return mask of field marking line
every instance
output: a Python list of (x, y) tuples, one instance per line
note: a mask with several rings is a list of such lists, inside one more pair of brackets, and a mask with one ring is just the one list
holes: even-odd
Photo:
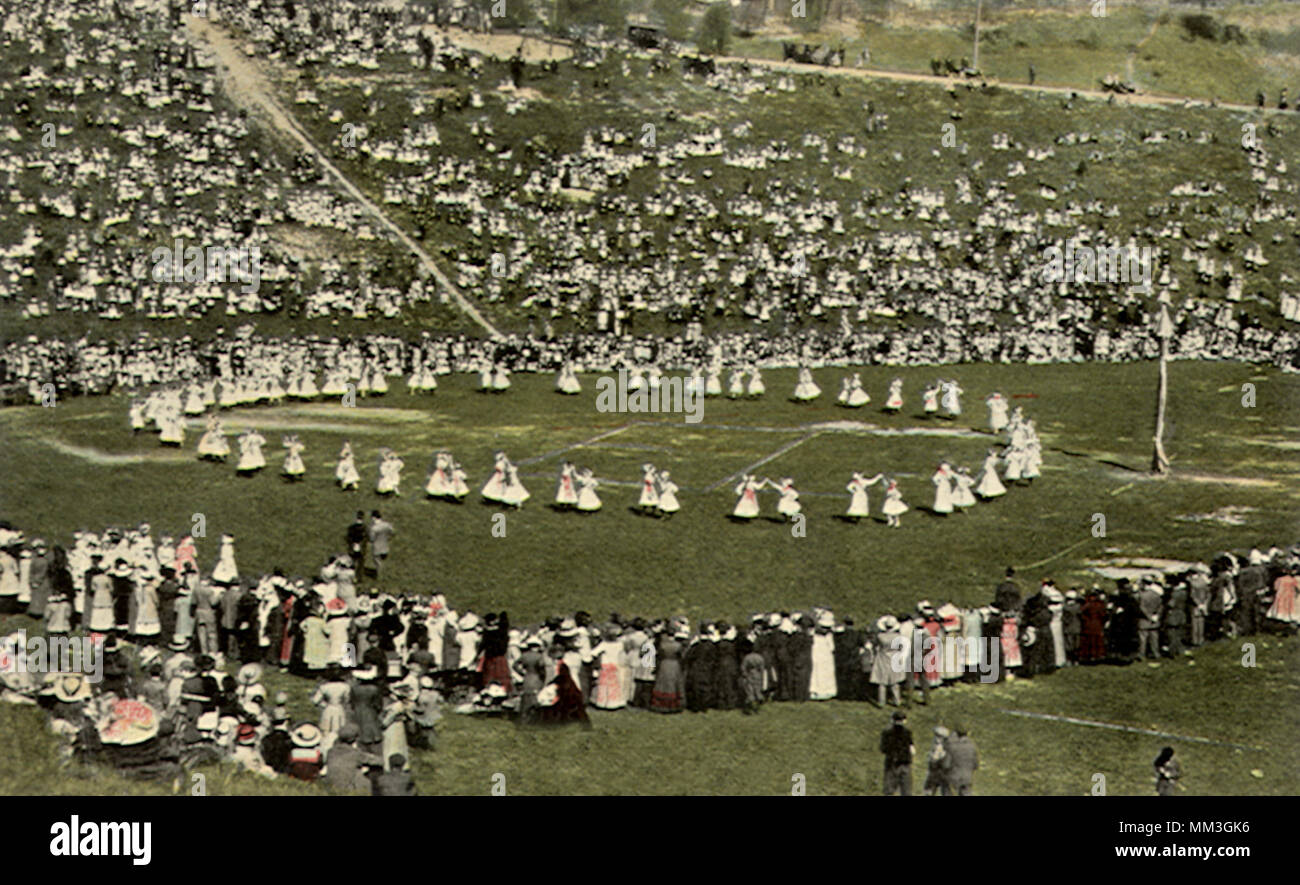
[(1197, 743), (1260, 751), (1265, 748), (1251, 745), (1246, 745), (1195, 736), (1190, 736), (1127, 725), (1060, 715), (1046, 714), (1020, 710), (1000, 709), (999, 712), (1014, 716), (1066, 723), (1161, 737)]
[(712, 492), (733, 480), (772, 461), (796, 447), (823, 434), (825, 431), (819, 430), (786, 444), (763, 458), (730, 475), (707, 487), (703, 492), (708, 493)]
[(1093, 540), (1092, 538), (1085, 538), (1085, 539), (1062, 550), (1044, 559), (1037, 562), (1025, 565), (1017, 565), (1013, 567), (1019, 570), (1025, 570), (1032, 569), (1045, 564), (1054, 560)]
[(1110, 496), (1115, 496), (1133, 487), (1137, 483), (1133, 482), (1130, 482), (1109, 492)]
[(550, 458), (591, 444), (623, 432), (637, 425), (640, 422), (630, 422), (597, 435), (589, 439), (573, 444), (568, 445), (541, 455), (521, 460), (515, 463), (521, 466), (540, 462)]

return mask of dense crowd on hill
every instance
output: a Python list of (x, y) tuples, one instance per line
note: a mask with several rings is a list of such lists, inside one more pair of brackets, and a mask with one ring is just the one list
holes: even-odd
[[(71, 312), (111, 320), (131, 315), (160, 320), (157, 335), (128, 343), (41, 337), (7, 344), (0, 380), (93, 392), (146, 382), (130, 365), (147, 361), (160, 382), (218, 373), (221, 358), (253, 345), (292, 359), (329, 360), (340, 348), (383, 357), (393, 373), (406, 373), (417, 360), (450, 366), (484, 356), (520, 369), (552, 370), (566, 358), (600, 368), (643, 352), (666, 367), (708, 358), (763, 363), (1125, 360), (1152, 356), (1157, 349), (1148, 296), (1128, 292), (1128, 282), (1043, 283), (1041, 255), (1050, 246), (1155, 247), (1152, 286), (1173, 296), (1174, 355), (1296, 365), (1300, 297), (1263, 285), (1266, 266), (1284, 259), (1297, 212), (1285, 162), (1269, 155), (1265, 137), (1241, 152), (1252, 195), (1244, 203), (1219, 182), (1188, 180), (1163, 197), (1116, 195), (1117, 204), (1077, 195), (1071, 162), (1108, 162), (1110, 148), (1100, 133), (1070, 130), (1037, 145), (1000, 133), (990, 145), (967, 146), (949, 184), (906, 183), (894, 194), (852, 183), (855, 165), (877, 153), (871, 139), (888, 128), (888, 114), (868, 108), (869, 133), (833, 141), (810, 131), (797, 143), (756, 140), (751, 122), (644, 142), (637, 133), (598, 126), (572, 152), (527, 150), (495, 134), (484, 94), (515, 108), (527, 98), (489, 81), (484, 62), (412, 16), (369, 3), (213, 2), (209, 14), (269, 58), (344, 72), (404, 64), (464, 78), (464, 100), (414, 100), (400, 132), (360, 136), (355, 150), (385, 170), (385, 204), (433, 212), (450, 229), (469, 232), (476, 244), (450, 254), (452, 280), (477, 298), (527, 312), (545, 327), (503, 342), (368, 337), (341, 343), (321, 339), (197, 342), (168, 338), (163, 321), (222, 311), (242, 323), (272, 312), (305, 319), (393, 317), (448, 296), (410, 270), (411, 262), (362, 209), (337, 195), (308, 158), (277, 157), (217, 91), (213, 62), (177, 27), (182, 7), (150, 9), (106, 0), (77, 0), (51, 9), (5, 3), (4, 50), (28, 61), (0, 91), (0, 103), (16, 108), (0, 150), (14, 223), (0, 227), (0, 298), (35, 322)], [(259, 284), (158, 281), (148, 255), (181, 244), (260, 250)], [(374, 256), (309, 260), (271, 234), (285, 224), (336, 232), (354, 241), (376, 240)], [(764, 69), (724, 65), (709, 83), (739, 97), (827, 86)], [(1140, 138), (1151, 149), (1186, 151), (1215, 141), (1214, 133), (1152, 129)], [(438, 127), (467, 131), (477, 150), (444, 150)], [(774, 333), (775, 321), (799, 329), (839, 314), (839, 332)], [(1110, 230), (1140, 197), (1145, 221), (1118, 237)], [(655, 317), (681, 325), (676, 336), (637, 335)], [(378, 126), (387, 93), (371, 100), (361, 130)], [(294, 105), (309, 114), (322, 101), (304, 84)], [(748, 176), (734, 188), (710, 182), (726, 170)], [(554, 77), (555, 65), (531, 66), (523, 77)], [(1257, 304), (1273, 305), (1281, 317), (1261, 323)], [(1235, 201), (1235, 222), (1219, 213), (1224, 200)], [(111, 208), (90, 195), (111, 187)], [(598, 63), (585, 55), (570, 63), (580, 70)], [(749, 322), (754, 331), (722, 331)]]
[[(1181, 657), (1207, 642), (1264, 632), (1293, 633), (1299, 628), (1300, 546), (1222, 554), (1179, 571), (1134, 573), (1106, 591), (1098, 585), (1060, 590), (1048, 576), (1026, 597), (1011, 568), (986, 605), (970, 607), (922, 599), (914, 609), (861, 622), (823, 607), (759, 613), (741, 622), (612, 614), (603, 620), (581, 611), (522, 626), (502, 612), (457, 611), (443, 593), (404, 594), (363, 587), (387, 557), (392, 528), (375, 513), (368, 525), (360, 513), (317, 575), (307, 578), (286, 577), (279, 569), (253, 577), (236, 563), (233, 537), (223, 535), (214, 566), (201, 568), (195, 537), (154, 536), (150, 526), (78, 533), (67, 550), (6, 525), (0, 528), (0, 611), (36, 618), (35, 637), (90, 636), (103, 652), (101, 677), (14, 664), (21, 647), (32, 648), (23, 633), (9, 636), (0, 661), (5, 700), (45, 706), (68, 758), (107, 762), (132, 775), (171, 776), (182, 766), (225, 760), (268, 777), (322, 778), (338, 789), (408, 792), (412, 749), (435, 749), (443, 711), (514, 718), (520, 725), (591, 724), (588, 710), (759, 712), (765, 703), (837, 699), (907, 706), (948, 684), (1039, 677), (1062, 667)], [(316, 681), (311, 699), (320, 717), (290, 721), (287, 693), (268, 693), (261, 678), (273, 668)]]

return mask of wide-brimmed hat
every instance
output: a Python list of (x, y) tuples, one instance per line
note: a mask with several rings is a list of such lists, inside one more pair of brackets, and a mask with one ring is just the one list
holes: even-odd
[(885, 632), (883, 631), (897, 630), (899, 627), (898, 619), (891, 615), (886, 615), (879, 618), (876, 625), (878, 631)]
[(293, 729), (290, 734), (291, 741), (295, 746), (305, 748), (313, 748), (319, 745), (322, 739), (321, 730), (313, 723), (302, 723)]
[(236, 681), (241, 685), (249, 686), (255, 684), (261, 679), (262, 673), (262, 666), (254, 661), (243, 665), (237, 672)]
[(90, 685), (83, 674), (75, 673), (67, 673), (65, 674), (57, 674), (54, 679), (53, 692), (56, 699), (62, 702), (71, 703), (85, 700), (91, 697), (92, 693)]
[(474, 629), (479, 625), (479, 617), (472, 612), (468, 612), (460, 618), (458, 626), (461, 631), (466, 631)]

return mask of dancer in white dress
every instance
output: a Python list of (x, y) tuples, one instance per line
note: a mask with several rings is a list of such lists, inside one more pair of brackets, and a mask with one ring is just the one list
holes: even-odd
[(656, 483), (657, 471), (653, 464), (647, 463), (642, 465), (643, 473), (643, 478), (638, 505), (643, 515), (657, 515), (660, 503)]
[(377, 494), (400, 496), (401, 471), (404, 466), (404, 462), (396, 453), (389, 450), (383, 450), (379, 464), (379, 475), (376, 488)]
[(485, 361), (481, 366), (479, 370), (479, 385), (478, 390), (485, 393), (493, 391), (493, 369), (490, 363)]
[(238, 580), (238, 572), (233, 544), (235, 538), (229, 534), (223, 534), (220, 540), (220, 544), (217, 563), (212, 572), (211, 579), (214, 583), (225, 584), (232, 584)]
[(578, 494), (575, 482), (575, 476), (576, 470), (575, 465), (568, 461), (564, 461), (560, 468), (554, 502), (556, 509), (573, 509), (578, 504)]
[(762, 487), (765, 481), (759, 481), (752, 475), (744, 475), (734, 491), (739, 497), (731, 516), (735, 519), (753, 519), (759, 515), (760, 509), (757, 497), (757, 493)]
[(594, 512), (601, 509), (602, 503), (596, 493), (598, 483), (589, 467), (583, 469), (577, 474), (576, 479), (579, 488), (576, 509), (581, 512)]
[(499, 393), (504, 392), (510, 388), (511, 384), (508, 369), (503, 365), (498, 364), (494, 372), (492, 380), (492, 387), (493, 391)]
[(897, 528), (901, 526), (900, 516), (909, 509), (902, 499), (900, 491), (895, 480), (890, 479), (887, 484), (885, 492), (885, 500), (881, 510), (886, 517), (887, 525)]
[(817, 616), (812, 636), (811, 659), (811, 667), (809, 681), (809, 699), (815, 701), (828, 700), (836, 697), (838, 688), (836, 673), (834, 622), (833, 614), (829, 611), (822, 611)]
[(503, 497), (503, 502), (520, 510), (525, 502), (531, 494), (526, 490), (519, 479), (517, 467), (508, 463), (506, 485)]
[(217, 461), (224, 461), (230, 452), (230, 444), (224, 433), (220, 416), (213, 412), (207, 419), (205, 432), (198, 443), (198, 454), (201, 459)]
[(848, 407), (851, 385), (850, 380), (848, 376), (844, 376), (841, 380), (840, 390), (836, 399), (838, 405)]
[(869, 503), (867, 488), (877, 483), (883, 478), (883, 474), (878, 474), (868, 480), (861, 472), (853, 472), (850, 483), (845, 487), (851, 496), (846, 516), (856, 521), (870, 516)]
[(681, 509), (676, 494), (679, 490), (678, 486), (672, 482), (669, 470), (657, 471), (657, 486), (656, 491), (658, 498), (658, 510), (666, 517), (670, 517)]
[(723, 392), (720, 375), (720, 368), (716, 367), (711, 367), (708, 372), (705, 389), (706, 396), (714, 397), (721, 396)]
[(935, 495), (933, 507), (934, 512), (945, 515), (953, 512), (952, 487), (952, 471), (947, 462), (941, 462), (932, 478), (932, 482), (935, 486)]
[(735, 369), (730, 373), (728, 388), (728, 397), (733, 399), (738, 398), (743, 396), (745, 392), (744, 377), (744, 369)]
[(286, 455), (282, 473), (288, 481), (300, 481), (305, 473), (305, 465), (302, 458), (302, 453), (306, 446), (299, 439), (297, 435), (283, 437), (282, 444), (286, 450)]
[(170, 404), (160, 415), (159, 422), (161, 430), (160, 435), (160, 443), (165, 446), (178, 447), (183, 445), (185, 433), (185, 426), (184, 419), (179, 409)]
[(133, 398), (128, 409), (129, 422), (133, 434), (138, 433), (146, 428), (146, 421), (143, 402), (137, 398)]
[(507, 473), (509, 461), (504, 452), (499, 451), (494, 454), (494, 469), (492, 474), (481, 491), (481, 496), (486, 500), (496, 502), (504, 502), (505, 496)]
[(566, 362), (561, 368), (556, 380), (555, 388), (558, 393), (569, 395), (575, 395), (580, 393), (582, 388), (577, 376), (572, 362)]
[(355, 465), (355, 459), (353, 449), (349, 441), (345, 441), (341, 450), (335, 473), (336, 480), (343, 490), (356, 490), (359, 486), (360, 477)]
[(777, 511), (789, 520), (791, 520), (800, 513), (802, 508), (799, 500), (799, 493), (794, 487), (792, 478), (786, 477), (781, 479), (779, 484), (768, 480), (763, 481), (779, 493), (780, 497), (777, 506)]
[(1000, 392), (995, 392), (985, 399), (989, 409), (989, 425), (992, 432), (996, 434), (1001, 433), (1008, 423), (1008, 402)]
[(976, 500), (971, 490), (974, 484), (974, 480), (967, 467), (962, 466), (956, 469), (952, 476), (953, 488), (952, 500), (954, 508), (961, 509), (975, 506)]
[(889, 390), (886, 401), (883, 407), (885, 411), (892, 412), (897, 412), (901, 410), (903, 406), (902, 388), (903, 383), (901, 378), (894, 378), (890, 384)]
[(747, 385), (747, 396), (752, 397), (759, 397), (766, 393), (766, 388), (759, 369), (756, 365), (750, 368), (750, 378)]
[(237, 466), (237, 473), (246, 476), (251, 476), (266, 466), (266, 461), (260, 448), (265, 444), (265, 439), (254, 429), (250, 429), (239, 437), (240, 459)]
[(870, 397), (863, 387), (859, 373), (854, 373), (850, 381), (850, 387), (847, 405), (851, 407), (856, 408), (864, 406), (870, 402)]
[(431, 498), (447, 496), (450, 490), (447, 473), (447, 469), (450, 458), (448, 453), (440, 451), (435, 453), (433, 465), (425, 485), (426, 495)]
[(449, 480), (450, 488), (448, 497), (458, 502), (462, 502), (469, 492), (466, 473), (458, 462), (448, 456), (450, 461), (449, 474)]
[(798, 370), (798, 381), (791, 398), (796, 401), (806, 402), (814, 400), (821, 394), (821, 390), (815, 382), (810, 369), (803, 367)]
[(989, 499), (1006, 494), (1006, 489), (1000, 479), (997, 471), (998, 455), (994, 449), (989, 449), (986, 455), (974, 492), (984, 499)]
[(947, 414), (946, 417), (953, 418), (959, 417), (961, 413), (960, 395), (964, 392), (954, 379), (941, 383), (942, 399), (942, 405)]
[(924, 412), (927, 417), (937, 414), (939, 407), (939, 398), (941, 386), (937, 381), (927, 386), (923, 392), (923, 408)]

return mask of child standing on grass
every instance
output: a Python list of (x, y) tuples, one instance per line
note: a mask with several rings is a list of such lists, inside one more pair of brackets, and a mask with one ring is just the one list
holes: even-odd
[(928, 756), (928, 772), (923, 788), (924, 794), (928, 796), (941, 795), (948, 795), (947, 782), (945, 771), (947, 764), (947, 742), (950, 732), (946, 727), (939, 725), (934, 728), (934, 740)]

